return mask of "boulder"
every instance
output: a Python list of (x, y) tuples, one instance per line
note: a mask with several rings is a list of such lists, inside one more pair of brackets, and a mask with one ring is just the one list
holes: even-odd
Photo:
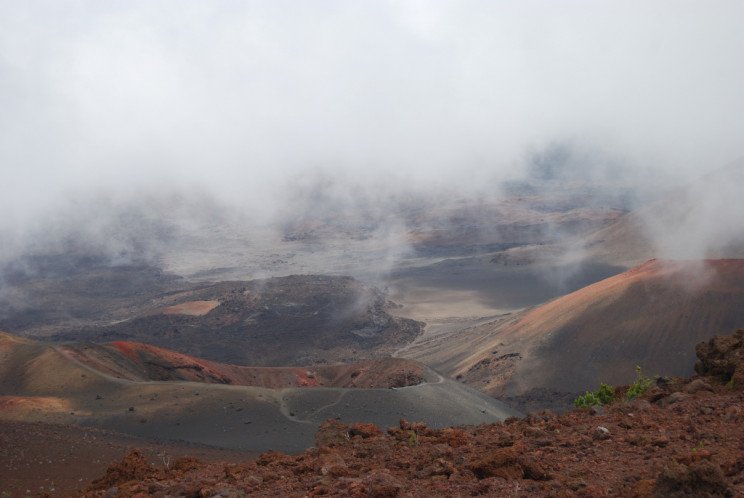
[(342, 443), (350, 438), (350, 425), (341, 422), (335, 419), (329, 419), (324, 422), (315, 434), (315, 443), (316, 447), (328, 446), (336, 444)]
[(695, 365), (695, 370), (700, 376), (713, 377), (725, 382), (730, 382), (733, 390), (744, 390), (744, 329), (740, 329), (733, 334), (728, 336), (716, 335), (707, 342), (699, 343), (696, 347), (696, 354), (699, 360)]
[(349, 432), (351, 436), (359, 435), (364, 439), (381, 436), (383, 435), (382, 430), (372, 423), (354, 423), (351, 428)]

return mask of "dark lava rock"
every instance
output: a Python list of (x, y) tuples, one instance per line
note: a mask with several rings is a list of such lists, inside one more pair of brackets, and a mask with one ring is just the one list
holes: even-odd
[(707, 343), (703, 342), (696, 346), (696, 354), (699, 359), (695, 365), (695, 371), (702, 376), (715, 377), (724, 382), (732, 382), (731, 387), (737, 390), (744, 390), (744, 329), (739, 329), (734, 334), (729, 336), (717, 335), (710, 339)]

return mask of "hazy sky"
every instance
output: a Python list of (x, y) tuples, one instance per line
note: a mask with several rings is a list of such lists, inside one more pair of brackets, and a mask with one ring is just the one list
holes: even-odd
[(0, 0), (0, 160), (4, 225), (20, 222), (62, 197), (94, 191), (102, 195), (125, 195), (132, 190), (158, 191), (166, 187), (199, 188), (253, 206), (280, 198), (285, 185), (301, 183), (319, 172), (371, 187), (411, 185), (419, 189), (447, 186), (488, 188), (497, 179), (517, 175), (531, 154), (555, 142), (570, 142), (641, 173), (648, 169), (689, 175), (712, 170), (744, 154), (744, 2), (737, 1), (400, 1), (44, 1)]

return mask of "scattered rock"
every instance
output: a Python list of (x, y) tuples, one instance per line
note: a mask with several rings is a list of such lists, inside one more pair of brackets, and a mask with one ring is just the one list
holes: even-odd
[(662, 496), (667, 496), (684, 494), (690, 496), (732, 496), (731, 492), (720, 467), (707, 460), (703, 460), (690, 466), (685, 465), (674, 460), (670, 460), (665, 466), (656, 481), (655, 491)]
[(512, 448), (502, 448), (494, 451), (488, 455), (471, 463), (468, 467), (479, 479), (483, 479), (491, 477), (500, 477), (506, 479), (522, 479), (525, 473), (522, 465), (520, 464), (517, 452)]
[(642, 396), (641, 400), (639, 402), (645, 401), (649, 403), (656, 403), (666, 395), (668, 394), (666, 391), (657, 385), (658, 386), (653, 386), (648, 389)]
[(731, 389), (744, 390), (744, 329), (739, 329), (732, 335), (716, 335), (706, 343), (699, 343), (696, 347), (696, 354), (699, 359), (695, 365), (695, 370), (699, 375), (714, 377), (725, 383), (731, 383)]
[(379, 427), (372, 423), (354, 423), (349, 431), (350, 435), (354, 436), (358, 435), (365, 439), (367, 438), (376, 437), (382, 436), (383, 433)]
[(682, 392), (689, 394), (693, 394), (702, 391), (714, 392), (714, 388), (706, 381), (702, 379), (696, 379), (691, 382), (683, 387)]
[(670, 443), (670, 439), (666, 436), (659, 436), (657, 437), (652, 439), (651, 441), (651, 445), (658, 447), (665, 447)]
[(602, 406), (594, 405), (589, 409), (589, 413), (594, 416), (603, 415), (605, 414), (605, 408)]
[(210, 496), (210, 498), (243, 498), (249, 496), (245, 492), (237, 489), (231, 488), (222, 488), (213, 492)]
[(537, 427), (528, 426), (523, 430), (523, 434), (528, 437), (535, 438), (543, 438), (547, 437), (547, 433), (543, 430)]
[(606, 427), (602, 426), (597, 426), (592, 435), (592, 438), (596, 440), (604, 440), (611, 439), (611, 436), (612, 437), (610, 432)]
[[(157, 472), (150, 465), (147, 460), (141, 453), (139, 449), (132, 449), (124, 458), (120, 463), (112, 463), (108, 468), (104, 477), (91, 483), (93, 487), (103, 487), (107, 489), (135, 480), (142, 480), (147, 477), (154, 475)], [(119, 490), (116, 488), (117, 495)]]
[(348, 471), (346, 463), (342, 457), (337, 453), (327, 453), (318, 457), (318, 462), (317, 466), (318, 472), (322, 475), (327, 475), (331, 474), (332, 477), (340, 477), (348, 474)]
[[(646, 397), (629, 403), (624, 399), (605, 407), (604, 414), (592, 414), (590, 410), (576, 410), (563, 414), (534, 413), (500, 423), (433, 429), (421, 423), (402, 420), (385, 435), (374, 424), (345, 424), (336, 419), (325, 421), (316, 434), (316, 446), (296, 455), (266, 452), (252, 462), (237, 466), (211, 464), (201, 465), (196, 461), (176, 462), (168, 469), (152, 467), (130, 455), (85, 495), (98, 497), (115, 487), (119, 496), (169, 495), (208, 496), (232, 492), (255, 496), (477, 496), (744, 496), (744, 431), (744, 393), (708, 379), (688, 382), (681, 379), (656, 385), (663, 396), (652, 405)], [(416, 444), (411, 444), (411, 434), (416, 434)]]
[(673, 404), (685, 399), (689, 397), (689, 395), (685, 393), (681, 392), (673, 392), (667, 399), (667, 403), (669, 404)]
[(315, 443), (316, 447), (329, 446), (347, 441), (350, 437), (350, 425), (341, 422), (335, 419), (329, 419), (324, 422), (316, 433), (315, 436)]
[(377, 497), (394, 497), (399, 495), (404, 486), (400, 481), (390, 474), (384, 471), (376, 471), (370, 473), (363, 481), (368, 487), (370, 491), (370, 496)]

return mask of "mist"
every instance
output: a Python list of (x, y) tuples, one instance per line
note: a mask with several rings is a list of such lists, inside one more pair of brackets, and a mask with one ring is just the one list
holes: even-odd
[[(323, 243), (323, 250), (363, 256), (385, 244), (393, 247), (381, 257), (390, 264), (411, 250), (400, 238), (406, 227), (396, 208), (413, 198), (425, 204), (500, 197), (504, 182), (544, 175), (623, 186), (617, 204), (631, 208), (713, 171), (744, 155), (744, 67), (738, 62), (744, 50), (744, 6), (739, 2), (588, 2), (393, 1), (368, 3), (334, 1), (216, 2), (22, 2), (0, 3), (0, 160), (3, 176), (0, 252), (5, 261), (35, 247), (72, 243), (112, 253), (112, 261), (138, 257), (155, 258), (190, 231), (231, 227), (238, 257), (241, 244), (271, 244), (254, 225), (277, 224), (285, 231), (313, 217), (336, 221), (346, 212), (369, 220), (369, 237), (350, 249)], [(262, 262), (235, 259), (224, 266), (249, 266), (259, 275)], [(718, 229), (716, 246), (729, 244), (729, 232)], [(311, 270), (309, 263), (286, 271)]]

